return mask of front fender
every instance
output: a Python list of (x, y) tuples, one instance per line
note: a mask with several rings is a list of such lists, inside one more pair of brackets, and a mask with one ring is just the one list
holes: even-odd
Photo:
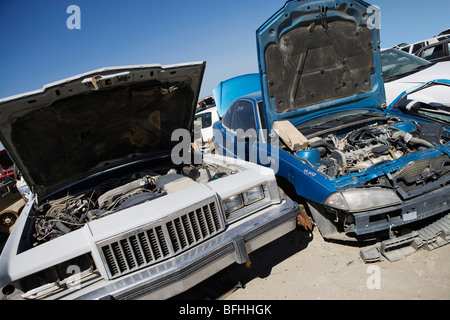
[[(317, 203), (321, 203), (332, 193), (337, 191), (337, 189), (328, 179), (318, 172), (312, 167), (303, 162), (300, 158), (286, 151), (277, 148), (274, 152), (267, 153), (270, 158), (270, 163), (261, 163), (259, 158), (259, 164), (272, 167), (274, 170), (276, 175), (285, 179), (293, 185), (298, 195), (302, 197)], [(268, 144), (259, 143), (258, 146), (261, 149), (272, 150), (266, 146)]]

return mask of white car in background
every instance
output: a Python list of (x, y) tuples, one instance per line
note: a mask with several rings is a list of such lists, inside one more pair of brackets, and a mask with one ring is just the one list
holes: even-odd
[(207, 109), (200, 112), (196, 113), (194, 123), (194, 125), (196, 132), (201, 131), (202, 141), (203, 143), (207, 143), (213, 136), (213, 124), (218, 121), (221, 121), (216, 107), (212, 107)]
[(449, 31), (450, 30), (446, 30), (436, 36), (426, 40), (416, 42), (412, 44), (400, 44), (395, 47), (403, 51), (411, 54), (415, 54), (421, 49), (425, 47), (447, 39), (450, 38)]
[[(403, 92), (423, 83), (438, 79), (450, 79), (450, 62), (445, 62), (433, 63), (418, 57), (394, 48), (382, 50), (381, 55), (382, 69), (386, 95), (386, 102), (388, 106)], [(437, 103), (450, 108), (450, 88), (446, 86), (436, 85), (435, 86), (422, 90), (409, 96), (409, 99), (429, 105)]]

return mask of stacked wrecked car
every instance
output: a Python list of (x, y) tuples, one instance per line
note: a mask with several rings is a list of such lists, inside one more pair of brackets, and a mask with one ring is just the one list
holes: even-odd
[[(446, 80), (430, 81), (406, 92), (388, 106), (386, 102), (382, 73), (379, 23), (380, 9), (361, 1), (290, 1), (256, 31), (261, 90), (235, 97), (227, 109), (220, 105), (221, 100), (216, 98), (219, 108), (226, 109), (221, 122), (215, 123), (215, 144), (220, 153), (248, 160), (252, 159), (262, 165), (277, 163), (277, 179), (286, 193), (306, 207), (325, 238), (344, 240), (365, 240), (391, 235), (400, 227), (431, 217), (439, 217), (448, 213), (450, 188), (450, 130), (448, 126), (448, 110), (409, 99), (415, 93), (431, 87), (449, 87), (450, 82)], [(234, 79), (221, 83), (221, 88), (233, 88)], [(278, 139), (281, 143), (275, 148), (273, 141)], [(266, 155), (259, 150), (270, 150)]]

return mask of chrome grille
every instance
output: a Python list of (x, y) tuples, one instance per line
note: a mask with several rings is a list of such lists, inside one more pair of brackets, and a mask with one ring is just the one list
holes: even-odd
[(175, 253), (182, 250), (205, 239), (221, 230), (222, 226), (214, 204), (209, 206), (204, 206), (179, 217), (166, 223), (172, 245)]
[(121, 235), (98, 244), (103, 260), (111, 278), (115, 278), (166, 259), (188, 249), (220, 232), (224, 229), (224, 224), (216, 205), (214, 201), (168, 217), (165, 221), (159, 221), (157, 226), (151, 225)]

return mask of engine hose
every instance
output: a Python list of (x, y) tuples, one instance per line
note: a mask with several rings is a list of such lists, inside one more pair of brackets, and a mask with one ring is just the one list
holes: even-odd
[[(418, 144), (424, 146), (428, 148), (430, 148), (435, 147), (431, 143), (423, 139), (417, 138), (412, 137), (411, 135), (400, 130), (396, 132), (392, 135), (392, 137), (395, 141), (396, 140), (400, 137), (406, 142), (410, 142), (414, 144)], [(407, 136), (411, 136), (408, 141), (405, 140), (405, 136), (406, 138)]]
[(360, 139), (362, 134), (363, 134), (366, 129), (367, 128), (360, 128), (353, 132), (349, 135), (348, 140), (351, 145), (355, 145)]
[(310, 146), (311, 148), (315, 148), (324, 147), (331, 150), (335, 150), (339, 149), (325, 141), (326, 140), (321, 139), (313, 142), (310, 142)]
[(404, 144), (401, 140), (398, 140), (397, 142), (399, 146), (403, 149), (404, 152), (410, 152), (410, 149), (406, 146), (405, 142)]

